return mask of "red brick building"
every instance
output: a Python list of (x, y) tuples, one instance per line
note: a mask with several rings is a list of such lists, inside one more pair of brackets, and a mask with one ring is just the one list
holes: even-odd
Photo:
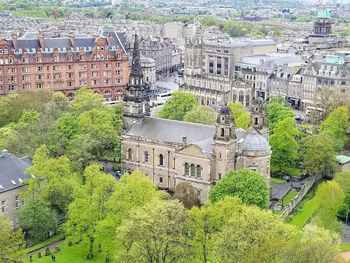
[(124, 47), (124, 35), (116, 32), (110, 31), (108, 32), (103, 32), (100, 36), (64, 34), (48, 32), (32, 33), (26, 33), (21, 36), (13, 35), (11, 39), (0, 39), (0, 95), (5, 95), (18, 92), (31, 90), (48, 89), (55, 91), (61, 91), (70, 99), (74, 98), (75, 91), (82, 87), (88, 87), (103, 95), (107, 101), (121, 100), (124, 94), (129, 75), (128, 68), (128, 57)]

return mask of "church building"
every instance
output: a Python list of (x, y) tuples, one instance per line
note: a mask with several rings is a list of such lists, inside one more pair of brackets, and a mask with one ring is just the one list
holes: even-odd
[(149, 99), (143, 79), (137, 35), (135, 37), (134, 51), (129, 83), (126, 90), (126, 95), (124, 99), (124, 120), (125, 132), (122, 136), (121, 163), (123, 172), (139, 169), (155, 183), (159, 188), (174, 191), (177, 184), (183, 182), (189, 182), (197, 192), (202, 203), (208, 199), (209, 190), (225, 175), (227, 171), (247, 168), (257, 171), (268, 180), (270, 176), (270, 166), (271, 150), (267, 139), (266, 118), (264, 114), (262, 103), (256, 103), (252, 108), (252, 125), (247, 131), (236, 128), (229, 108), (224, 105), (219, 109), (215, 126), (163, 119), (150, 116)]

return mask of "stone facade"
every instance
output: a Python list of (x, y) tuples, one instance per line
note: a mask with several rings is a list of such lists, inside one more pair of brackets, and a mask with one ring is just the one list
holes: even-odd
[(168, 77), (171, 73), (172, 65), (172, 58), (173, 54), (174, 46), (169, 39), (164, 39), (158, 38), (152, 39), (149, 38), (140, 40), (140, 49), (141, 55), (154, 59), (156, 63), (156, 73), (158, 78), (164, 78)]
[(258, 129), (262, 131), (266, 128), (266, 119), (262, 107), (262, 103), (258, 104), (254, 108), (252, 127), (247, 131), (236, 129), (230, 110), (227, 106), (221, 106), (218, 112), (215, 126), (206, 125), (162, 119), (149, 116), (149, 101), (143, 80), (143, 76), (138, 45), (138, 39), (135, 35), (133, 59), (129, 81), (124, 99), (124, 123), (125, 131), (121, 139), (121, 166), (123, 172), (130, 172), (136, 169), (140, 170), (154, 182), (159, 188), (174, 191), (177, 184), (181, 182), (190, 182), (203, 203), (207, 200), (210, 188), (230, 170), (249, 168), (257, 171), (268, 180), (270, 176), (270, 163), (271, 151), (268, 141)]
[(204, 39), (202, 33), (201, 27), (198, 27), (194, 36), (186, 38), (185, 61), (185, 84), (180, 87), (181, 90), (190, 92), (197, 96), (203, 105), (219, 105), (223, 103), (223, 98), (228, 97), (230, 101), (239, 101), (248, 106), (252, 104), (251, 84), (244, 82), (235, 80), (235, 69), (236, 65), (243, 56), (253, 55), (257, 55), (274, 52), (276, 51), (276, 46), (274, 41), (269, 39), (254, 40), (250, 39), (236, 39), (228, 38)]
[(21, 193), (26, 190), (27, 184), (24, 183), (26, 179), (31, 178), (31, 175), (25, 175), (25, 169), (31, 166), (31, 161), (26, 157), (22, 158), (18, 158), (10, 153), (9, 154), (7, 150), (3, 150), (0, 156), (0, 216), (3, 215), (10, 223), (12, 227), (18, 227), (18, 222), (17, 213), (19, 208), (23, 202), (21, 195)]
[(67, 95), (70, 99), (74, 98), (75, 91), (82, 87), (88, 87), (103, 95), (107, 101), (113, 101), (120, 100), (124, 94), (126, 85), (128, 81), (128, 59), (122, 40), (122, 36), (115, 32), (102, 32), (100, 36), (63, 34), (57, 34), (50, 32), (28, 33), (18, 36), (14, 34), (11, 39), (0, 39), (0, 95), (5, 95), (10, 93), (44, 89), (49, 89), (55, 91), (60, 91)]
[(222, 107), (219, 112), (216, 126), (212, 126), (167, 120), (151, 117), (144, 117), (136, 122), (122, 137), (122, 170), (125, 172), (139, 169), (155, 183), (159, 188), (174, 191), (177, 184), (181, 182), (189, 182), (199, 195), (201, 202), (205, 202), (208, 198), (209, 189), (230, 170), (249, 168), (258, 172), (268, 180), (270, 175), (270, 160), (271, 152), (269, 144), (263, 135), (253, 127), (246, 131), (239, 129), (235, 129), (230, 112), (227, 107)]

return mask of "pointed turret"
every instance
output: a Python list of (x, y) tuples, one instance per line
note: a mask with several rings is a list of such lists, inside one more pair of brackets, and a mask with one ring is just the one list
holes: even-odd
[(141, 64), (140, 52), (139, 47), (139, 40), (137, 35), (135, 35), (134, 43), (134, 47), (132, 61), (131, 69), (129, 77), (129, 82), (126, 89), (126, 94), (124, 97), (124, 128), (127, 130), (132, 126), (134, 122), (141, 119), (145, 116), (150, 116), (150, 107), (148, 89), (143, 80), (143, 74)]
[(139, 46), (139, 39), (137, 35), (135, 34), (132, 61), (131, 67), (130, 78), (133, 77), (143, 78), (143, 74), (142, 70), (140, 53)]

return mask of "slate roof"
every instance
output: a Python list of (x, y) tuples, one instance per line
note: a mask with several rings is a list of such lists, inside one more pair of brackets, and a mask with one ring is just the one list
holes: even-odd
[(214, 126), (207, 125), (197, 124), (186, 122), (170, 120), (153, 117), (145, 117), (139, 122), (134, 124), (126, 134), (128, 135), (139, 136), (147, 139), (151, 139), (156, 140), (161, 142), (165, 142), (182, 143), (183, 137), (187, 137), (188, 144), (194, 144), (205, 140), (214, 138), (215, 130)]
[[(163, 119), (154, 117), (144, 117), (141, 121), (134, 124), (125, 135), (144, 137), (142, 138), (154, 140), (161, 142), (170, 143), (183, 143), (183, 137), (187, 137), (187, 144), (194, 144), (200, 147), (205, 153), (209, 154), (213, 153), (214, 136), (216, 130), (215, 126), (191, 123), (187, 122)], [(243, 129), (235, 129), (237, 141), (243, 139), (246, 133)]]
[(32, 177), (29, 175), (24, 174), (25, 169), (31, 165), (27, 163), (27, 159), (22, 160), (9, 153), (5, 154), (3, 150), (3, 154), (0, 155), (0, 193), (19, 187), (23, 183), (25, 179)]

